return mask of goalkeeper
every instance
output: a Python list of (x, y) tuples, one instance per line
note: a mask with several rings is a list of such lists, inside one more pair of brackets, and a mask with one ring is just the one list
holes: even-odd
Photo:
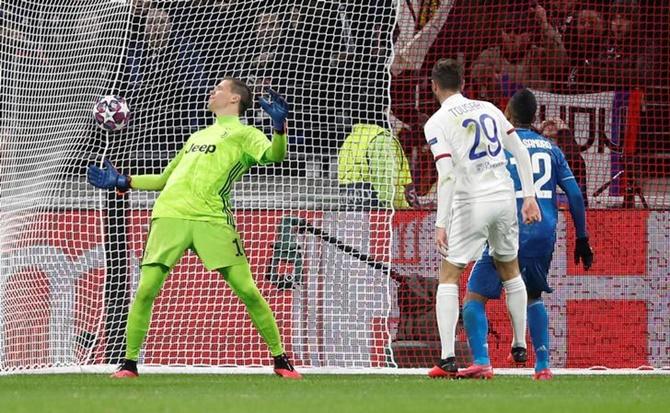
[(181, 150), (160, 175), (141, 175), (132, 177), (118, 173), (108, 160), (104, 160), (105, 168), (89, 165), (87, 181), (98, 188), (115, 189), (121, 192), (133, 189), (162, 191), (153, 208), (150, 228), (142, 261), (139, 285), (128, 315), (125, 360), (113, 377), (117, 378), (138, 377), (137, 360), (150, 323), (153, 302), (171, 269), (189, 248), (199, 256), (207, 270), (217, 270), (246, 306), (252, 322), (268, 346), (274, 359), (274, 372), (283, 377), (297, 379), (302, 377), (293, 367), (283, 348), (277, 324), (269, 306), (254, 283), (243, 245), (236, 228), (230, 202), (230, 193), (234, 182), (238, 181), (250, 167), (256, 164), (278, 163), (284, 160), (287, 146), (286, 121), (290, 107), (279, 94), (270, 89), (271, 102), (260, 97), (259, 104), (271, 116), (274, 131), (271, 143), (256, 127), (242, 125), (239, 118), (252, 104), (252, 95), (246, 84), (235, 78), (225, 78), (211, 92), (208, 103), (208, 109), (216, 115), (216, 121), (210, 126), (191, 135)]

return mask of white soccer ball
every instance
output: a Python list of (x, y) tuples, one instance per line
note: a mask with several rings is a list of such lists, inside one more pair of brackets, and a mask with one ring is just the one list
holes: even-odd
[(98, 99), (93, 109), (93, 115), (96, 122), (100, 128), (109, 131), (118, 131), (124, 128), (128, 124), (130, 116), (130, 110), (128, 104), (121, 96), (109, 95)]

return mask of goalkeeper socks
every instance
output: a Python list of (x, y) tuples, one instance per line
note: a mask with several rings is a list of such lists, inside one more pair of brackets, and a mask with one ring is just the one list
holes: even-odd
[(168, 268), (159, 264), (149, 264), (141, 267), (140, 282), (128, 315), (126, 332), (127, 336), (126, 349), (126, 359), (136, 361), (138, 360), (141, 347), (144, 341), (150, 324), (152, 308), (155, 298), (159, 292), (169, 272)]
[(528, 309), (528, 324), (533, 345), (536, 357), (535, 371), (537, 372), (549, 368), (549, 353), (548, 316), (544, 302), (540, 299), (529, 304)]
[(521, 276), (519, 275), (512, 279), (502, 282), (506, 293), (506, 302), (508, 311), (511, 318), (514, 336), (512, 344), (512, 347), (520, 347), (527, 348), (525, 339), (526, 327), (527, 294), (525, 285)]
[(254, 282), (249, 265), (246, 263), (219, 269), (220, 272), (233, 291), (245, 305), (252, 322), (255, 327), (269, 348), (272, 356), (274, 357), (282, 355), (284, 351), (278, 327), (272, 311), (267, 302), (263, 297)]
[(469, 343), (473, 356), (474, 364), (481, 365), (490, 365), (490, 360), (488, 352), (487, 340), (488, 328), (488, 322), (485, 310), (485, 304), (479, 301), (473, 300), (465, 302), (463, 309), (463, 319)]
[(454, 284), (448, 284), (440, 283), (437, 289), (436, 300), (436, 314), (438, 323), (438, 327), (441, 341), (441, 359), (445, 359), (455, 356), (455, 333), (459, 315), (459, 304), (458, 285)]
[(126, 359), (123, 363), (120, 368), (120, 370), (127, 370), (136, 373), (138, 373), (137, 366), (137, 362), (133, 360), (131, 360)]
[(245, 304), (249, 315), (253, 324), (269, 348), (270, 352), (273, 357), (284, 354), (284, 351), (278, 327), (272, 311), (267, 303), (256, 287), (256, 292), (250, 297), (240, 297)]

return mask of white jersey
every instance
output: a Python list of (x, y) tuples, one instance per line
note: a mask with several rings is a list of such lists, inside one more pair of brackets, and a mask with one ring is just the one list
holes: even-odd
[[(533, 178), (529, 154), (510, 123), (499, 109), (487, 102), (467, 99), (458, 93), (443, 101), (441, 108), (429, 119), (425, 126), (426, 138), (435, 157), (438, 174), (438, 204), (436, 218), (436, 226), (447, 229), (447, 248), (441, 251), (445, 259), (456, 265), (463, 266), (481, 254), (487, 240), (492, 256), (497, 259), (507, 261), (516, 257), (518, 246), (518, 230), (514, 184), (506, 167), (507, 161), (505, 150), (509, 150), (516, 158), (524, 197), (534, 195)], [(490, 206), (490, 202), (495, 202), (495, 207)]]
[(514, 185), (506, 166), (505, 143), (512, 137), (518, 140), (514, 128), (499, 109), (489, 102), (468, 99), (460, 94), (455, 94), (446, 99), (425, 125), (425, 135), (437, 162), (441, 158), (450, 157), (453, 164), (452, 173), (454, 180), (452, 199), (455, 204), (477, 200), (498, 201), (514, 198)]

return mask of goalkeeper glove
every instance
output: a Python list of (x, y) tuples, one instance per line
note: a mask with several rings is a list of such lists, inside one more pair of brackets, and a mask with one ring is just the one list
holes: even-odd
[(290, 107), (283, 97), (271, 88), (268, 88), (267, 91), (270, 95), (272, 99), (271, 103), (263, 97), (259, 98), (259, 103), (263, 110), (271, 117), (273, 128), (276, 132), (283, 134), (286, 128), (286, 119), (289, 113)]
[(119, 173), (109, 160), (105, 159), (104, 162), (104, 168), (101, 168), (95, 165), (89, 165), (87, 175), (88, 182), (95, 187), (103, 189), (112, 189), (116, 188), (121, 194), (129, 190), (131, 181), (131, 177)]
[(584, 269), (587, 270), (591, 268), (593, 261), (593, 257), (594, 255), (590, 246), (588, 237), (581, 238), (577, 238), (575, 248), (574, 254), (574, 258), (575, 264), (578, 264), (581, 258)]

